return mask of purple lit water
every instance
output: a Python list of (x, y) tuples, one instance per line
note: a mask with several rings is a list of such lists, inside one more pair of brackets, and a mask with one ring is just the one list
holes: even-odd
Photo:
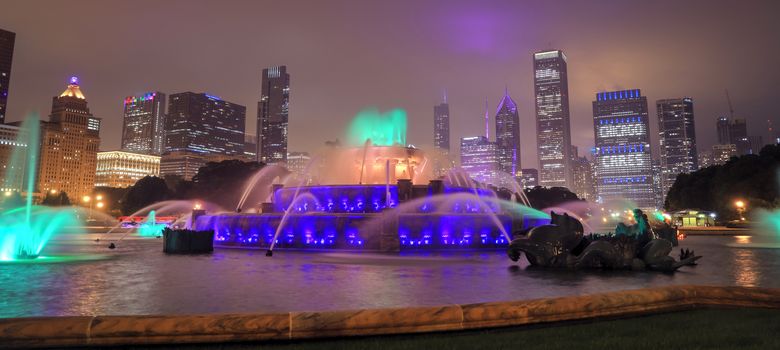
[(744, 237), (689, 237), (681, 243), (683, 247), (693, 249), (704, 257), (696, 267), (685, 267), (675, 274), (654, 273), (544, 270), (529, 268), (523, 257), (519, 263), (510, 262), (503, 250), (487, 251), (384, 254), (279, 251), (270, 259), (262, 251), (219, 249), (212, 255), (192, 256), (167, 256), (163, 254), (160, 239), (126, 238), (112, 251), (106, 249), (107, 239), (94, 243), (95, 234), (64, 235), (52, 242), (46, 254), (105, 254), (107, 259), (94, 261), (44, 264), (0, 264), (0, 317), (76, 315), (241, 313), (418, 306), (510, 300), (583, 294), (668, 285), (690, 284), (780, 287), (780, 249), (754, 249), (738, 248)]

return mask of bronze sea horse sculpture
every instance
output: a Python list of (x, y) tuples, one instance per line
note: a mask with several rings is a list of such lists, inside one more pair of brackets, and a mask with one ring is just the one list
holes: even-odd
[(674, 245), (670, 240), (658, 237), (650, 226), (646, 215), (639, 208), (633, 211), (636, 224), (632, 225), (619, 224), (614, 234), (605, 235), (585, 234), (581, 222), (565, 213), (561, 215), (551, 211), (551, 224), (534, 227), (527, 234), (511, 241), (508, 250), (508, 256), (514, 261), (518, 261), (522, 252), (532, 266), (568, 268), (573, 269), (588, 268), (646, 270), (673, 272), (683, 266), (692, 265), (701, 257), (688, 250), (682, 252), (679, 260), (669, 256)]

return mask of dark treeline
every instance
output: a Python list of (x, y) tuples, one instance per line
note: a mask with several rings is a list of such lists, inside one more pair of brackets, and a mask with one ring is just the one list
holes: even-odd
[(688, 209), (694, 209), (714, 211), (718, 213), (722, 219), (735, 219), (739, 217), (734, 203), (738, 200), (746, 201), (748, 212), (757, 208), (775, 208), (780, 206), (778, 188), (780, 180), (780, 145), (768, 145), (763, 148), (758, 155), (746, 155), (738, 157), (732, 157), (726, 164), (707, 167), (689, 174), (680, 174), (668, 192), (664, 206), (667, 211), (674, 211)]

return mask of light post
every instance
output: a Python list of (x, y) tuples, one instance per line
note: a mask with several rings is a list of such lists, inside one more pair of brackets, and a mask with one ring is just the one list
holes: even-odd
[(737, 209), (737, 211), (740, 217), (740, 220), (743, 221), (745, 220), (744, 215), (744, 211), (745, 213), (746, 206), (745, 202), (741, 200), (737, 200), (735, 203), (735, 205)]

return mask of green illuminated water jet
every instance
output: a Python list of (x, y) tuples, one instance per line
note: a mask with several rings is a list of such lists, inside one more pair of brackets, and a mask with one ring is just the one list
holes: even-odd
[(162, 231), (167, 226), (164, 224), (156, 224), (156, 214), (154, 210), (149, 212), (149, 213), (145, 222), (141, 224), (138, 231), (140, 236), (147, 237), (158, 237), (162, 235)]
[(407, 122), (406, 111), (400, 108), (394, 109), (381, 114), (377, 108), (369, 108), (361, 111), (355, 116), (348, 130), (347, 138), (349, 145), (353, 146), (362, 147), (368, 139), (373, 145), (380, 146), (388, 146), (399, 145), (406, 146), (406, 138)]
[(12, 191), (6, 192), (6, 200), (0, 213), (0, 261), (37, 258), (48, 241), (55, 235), (61, 232), (63, 227), (78, 225), (78, 221), (72, 212), (65, 210), (33, 205), (33, 196), (35, 189), (40, 140), (40, 123), (37, 115), (30, 115), (23, 123), (19, 131), (14, 149), (8, 165), (6, 175), (3, 184), (6, 189), (18, 189), (24, 196), (24, 203), (10, 203), (10, 199), (14, 198)]

